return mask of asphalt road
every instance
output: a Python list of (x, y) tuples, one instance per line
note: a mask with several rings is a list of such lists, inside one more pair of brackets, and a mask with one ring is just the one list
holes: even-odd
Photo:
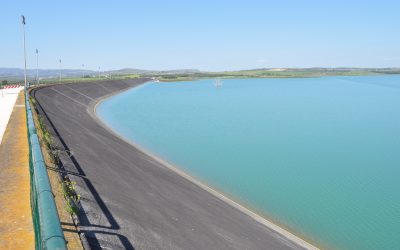
[(81, 194), (82, 211), (80, 217), (81, 228), (93, 249), (263, 249), (303, 249), (299, 245), (255, 220), (250, 216), (179, 175), (110, 132), (97, 122), (90, 113), (98, 100), (107, 95), (142, 84), (147, 79), (137, 79), (133, 80), (105, 81), (94, 83), (80, 83), (50, 86), (32, 92), (39, 104), (39, 112), (47, 117), (46, 121), (51, 129), (61, 153), (61, 159), (64, 170), (76, 184), (77, 192)]

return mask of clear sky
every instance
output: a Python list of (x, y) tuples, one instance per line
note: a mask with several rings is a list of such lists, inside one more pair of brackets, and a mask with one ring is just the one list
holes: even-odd
[(146, 69), (165, 69), (194, 68), (213, 71), (270, 67), (400, 67), (400, 0), (321, 0), (317, 1), (297, 0), (241, 0), (184, 0), (100, 1), (66, 0), (62, 1), (48, 0), (0, 0), (0, 67), (23, 67), (22, 36), (20, 21), (20, 14), (26, 15), (26, 25), (28, 60), (28, 67), (36, 68), (35, 49), (39, 48), (40, 68), (58, 68), (58, 59), (62, 58), (63, 68), (81, 68), (83, 63), (89, 69), (115, 69), (127, 67)]

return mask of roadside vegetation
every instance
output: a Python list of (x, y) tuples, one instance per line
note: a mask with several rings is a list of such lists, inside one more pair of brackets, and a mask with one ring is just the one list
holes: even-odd
[[(36, 105), (36, 100), (33, 98), (31, 98), (31, 103), (33, 108), (34, 120), (36, 127), (45, 163), (48, 169), (51, 169), (57, 172), (53, 174), (49, 174), (50, 181), (54, 190), (54, 184), (58, 185), (63, 195), (64, 201), (64, 209), (72, 216), (77, 216), (79, 212), (80, 202), (80, 195), (76, 193), (75, 187), (75, 183), (70, 180), (67, 174), (64, 173), (60, 159), (61, 150), (55, 146), (54, 140), (44, 121), (44, 119), (38, 112)], [(71, 152), (66, 152), (69, 154)]]

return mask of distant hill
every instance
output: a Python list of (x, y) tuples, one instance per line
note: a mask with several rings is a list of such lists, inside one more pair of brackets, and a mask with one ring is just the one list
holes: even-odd
[[(151, 77), (166, 81), (189, 80), (204, 78), (252, 78), (256, 77), (258, 78), (271, 77), (275, 78), (280, 77), (308, 77), (331, 76), (365, 75), (388, 74), (400, 74), (400, 68), (325, 68), (316, 67), (312, 68), (264, 68), (244, 70), (235, 71), (213, 72), (207, 72), (194, 69), (160, 70), (146, 70), (130, 68), (125, 68), (117, 70), (105, 71), (100, 72), (91, 70), (73, 69), (62, 69), (61, 74), (63, 78), (80, 78), (84, 73), (85, 76), (122, 77), (132, 75), (139, 75)], [(24, 75), (23, 69), (17, 68), (0, 68), (0, 79), (13, 80), (19, 81), (23, 79)], [(55, 69), (39, 69), (39, 75), (41, 79), (57, 78), (61, 70)], [(36, 75), (36, 69), (28, 69), (27, 74), (29, 79), (34, 79)]]
[[(0, 68), (0, 78), (3, 79), (22, 79), (24, 76), (24, 70), (19, 68)], [(82, 76), (83, 72), (85, 74), (94, 74), (95, 72), (96, 71), (84, 70), (66, 69), (62, 69), (60, 74), (64, 77), (77, 77)], [(56, 69), (39, 69), (39, 74), (40, 78), (49, 78), (58, 77), (60, 73), (60, 70)], [(36, 76), (36, 69), (27, 69), (27, 74), (28, 78), (35, 78)]]
[(111, 73), (116, 74), (120, 73), (121, 74), (138, 74), (142, 75), (151, 74), (186, 74), (195, 73), (199, 73), (202, 71), (195, 69), (187, 69), (167, 70), (145, 70), (139, 69), (125, 68), (123, 69), (115, 70), (111, 71), (107, 71), (107, 73)]
[[(128, 68), (123, 69), (99, 72), (97, 71), (77, 69), (61, 69), (61, 73), (62, 77), (66, 78), (80, 77), (83, 73), (86, 75), (110, 74), (114, 75), (137, 74), (141, 75), (154, 74), (184, 74), (199, 73), (200, 71), (196, 69), (187, 69), (167, 70), (163, 71), (155, 70), (147, 70)], [(0, 68), (0, 79), (22, 79), (24, 76), (24, 70), (20, 68)], [(60, 69), (39, 69), (39, 74), (40, 78), (53, 78), (58, 77), (60, 73)], [(28, 69), (27, 74), (28, 78), (36, 78), (36, 69)]]

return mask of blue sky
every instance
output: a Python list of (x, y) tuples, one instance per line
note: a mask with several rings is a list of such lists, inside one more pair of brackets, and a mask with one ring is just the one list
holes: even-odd
[(27, 21), (26, 29), (27, 37), (28, 67), (34, 68), (36, 64), (34, 51), (37, 47), (40, 52), (40, 68), (58, 68), (58, 59), (62, 58), (63, 68), (81, 68), (83, 63), (89, 69), (115, 69), (127, 67), (146, 69), (166, 69), (193, 68), (212, 71), (272, 67), (400, 67), (400, 1), (389, 0), (371, 1), (340, 0), (330, 1), (305, 1), (297, 0), (265, 1), (244, 0), (240, 1), (210, 0), (193, 1), (187, 0), (155, 1), (151, 0), (141, 1), (84, 1), (70, 0), (58, 1), (38, 0), (34, 1), (2, 0), (0, 4), (0, 67), (23, 67), (22, 40), (20, 15), (25, 14)]

